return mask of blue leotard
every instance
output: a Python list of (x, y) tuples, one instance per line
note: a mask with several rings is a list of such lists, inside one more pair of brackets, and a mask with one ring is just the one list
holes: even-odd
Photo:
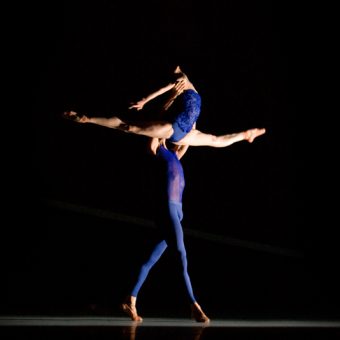
[(173, 135), (168, 139), (172, 142), (177, 142), (183, 138), (192, 128), (194, 124), (197, 120), (200, 114), (201, 110), (201, 98), (199, 94), (195, 91), (190, 89), (183, 92), (182, 96), (177, 99), (182, 99), (182, 108), (181, 112), (177, 115), (173, 121), (172, 126), (174, 130)]
[(158, 179), (159, 194), (156, 198), (158, 204), (157, 211), (156, 223), (159, 228), (162, 236), (152, 252), (149, 258), (142, 266), (135, 285), (131, 291), (131, 295), (137, 297), (139, 291), (147, 277), (150, 270), (159, 259), (167, 248), (171, 251), (180, 267), (180, 272), (182, 273), (186, 290), (190, 301), (196, 302), (187, 269), (187, 259), (182, 226), (181, 221), (183, 217), (182, 206), (182, 196), (185, 184), (183, 168), (179, 160), (174, 152), (162, 146), (160, 146), (156, 156), (160, 166), (161, 175)]

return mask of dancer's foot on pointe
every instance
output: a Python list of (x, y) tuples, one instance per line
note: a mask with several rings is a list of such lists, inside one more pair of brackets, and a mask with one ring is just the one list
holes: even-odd
[(244, 139), (251, 143), (255, 140), (254, 139), (266, 133), (266, 129), (264, 128), (259, 129), (257, 128), (253, 128), (255, 129), (251, 129), (244, 132)]
[(191, 305), (191, 315), (193, 319), (197, 322), (204, 323), (209, 323), (210, 321), (210, 320), (207, 316), (202, 310), (200, 306), (197, 302), (196, 302)]
[(66, 111), (63, 113), (63, 117), (70, 120), (81, 123), (85, 123), (86, 122), (88, 118), (84, 115), (82, 115), (80, 116), (77, 112), (73, 111)]
[(138, 315), (136, 307), (136, 297), (130, 296), (129, 295), (121, 305), (121, 309), (130, 317), (132, 321), (135, 321), (142, 322), (143, 318)]

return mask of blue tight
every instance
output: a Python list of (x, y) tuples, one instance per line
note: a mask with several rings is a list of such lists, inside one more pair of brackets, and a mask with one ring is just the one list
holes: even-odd
[(182, 204), (177, 202), (169, 202), (169, 211), (171, 218), (172, 230), (164, 230), (166, 237), (165, 239), (156, 244), (149, 258), (142, 266), (136, 284), (132, 290), (131, 295), (137, 297), (139, 291), (147, 277), (150, 270), (160, 258), (169, 245), (174, 251), (176, 260), (178, 259), (180, 264), (187, 292), (192, 303), (196, 301), (194, 296), (190, 278), (187, 269), (187, 260), (186, 251), (184, 243), (183, 230), (181, 225), (182, 213)]
[[(187, 257), (184, 242), (184, 237), (181, 222), (183, 218), (182, 205), (181, 201), (184, 184), (183, 170), (181, 164), (175, 154), (171, 151), (161, 147), (157, 155), (166, 164), (167, 174), (167, 193), (168, 200), (161, 210), (162, 212), (157, 222), (159, 228), (163, 237), (155, 246), (148, 260), (142, 265), (135, 285), (132, 290), (131, 295), (137, 297), (139, 291), (147, 277), (150, 270), (160, 258), (164, 252), (168, 248), (174, 253), (176, 262), (180, 264), (181, 271), (188, 296), (192, 303), (196, 301), (194, 296), (190, 278), (187, 269)], [(169, 195), (173, 197), (173, 192), (176, 192), (180, 201), (176, 201), (169, 199)]]

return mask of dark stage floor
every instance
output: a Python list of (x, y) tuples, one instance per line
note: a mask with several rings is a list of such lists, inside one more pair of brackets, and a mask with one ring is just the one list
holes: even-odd
[(185, 294), (177, 278), (175, 269), (166, 254), (154, 268), (140, 293), (138, 300), (138, 309), (145, 321), (141, 324), (136, 324), (128, 320), (120, 311), (118, 307), (141, 262), (153, 245), (155, 229), (145, 221), (119, 214), (106, 214), (102, 211), (81, 211), (62, 209), (50, 206), (45, 208), (45, 229), (29, 229), (18, 238), (13, 234), (11, 252), (6, 253), (8, 261), (1, 284), (0, 333), (7, 335), (6, 339), (110, 339), (149, 340), (184, 339), (188, 340), (221, 339), (335, 339), (340, 337), (339, 297), (335, 273), (319, 258), (300, 249), (290, 249), (242, 240), (185, 229), (187, 252), (192, 282), (200, 303), (211, 320), (210, 324), (202, 325), (190, 320), (188, 306), (184, 298)]
[(10, 338), (35, 339), (64, 339), (68, 337), (78, 339), (117, 339), (121, 340), (182, 339), (190, 340), (217, 339), (294, 339), (337, 339), (340, 335), (340, 321), (311, 320), (248, 320), (244, 319), (222, 320), (213, 320), (207, 325), (198, 324), (193, 321), (183, 319), (149, 318), (140, 323), (136, 323), (120, 317), (77, 317), (15, 316), (2, 316), (0, 320), (0, 332)]

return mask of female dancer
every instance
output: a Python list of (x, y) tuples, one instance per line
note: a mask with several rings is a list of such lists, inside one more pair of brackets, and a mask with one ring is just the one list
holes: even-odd
[(161, 88), (129, 107), (140, 110), (151, 100), (169, 91), (171, 95), (168, 101), (164, 106), (164, 112), (168, 109), (177, 96), (181, 101), (181, 105), (179, 110), (170, 121), (166, 120), (137, 122), (127, 122), (115, 116), (109, 118), (99, 117), (89, 117), (85, 115), (79, 115), (74, 111), (68, 111), (64, 112), (64, 118), (70, 119), (79, 123), (91, 123), (119, 130), (130, 133), (147, 136), (153, 138), (165, 138), (177, 145), (205, 146), (218, 147), (225, 147), (237, 142), (244, 140), (252, 143), (256, 137), (262, 135), (267, 131), (263, 128), (257, 128), (251, 129), (241, 132), (216, 136), (216, 135), (204, 133), (196, 129), (196, 123), (201, 111), (201, 97), (190, 80), (181, 70), (178, 65), (174, 73), (176, 80)]

